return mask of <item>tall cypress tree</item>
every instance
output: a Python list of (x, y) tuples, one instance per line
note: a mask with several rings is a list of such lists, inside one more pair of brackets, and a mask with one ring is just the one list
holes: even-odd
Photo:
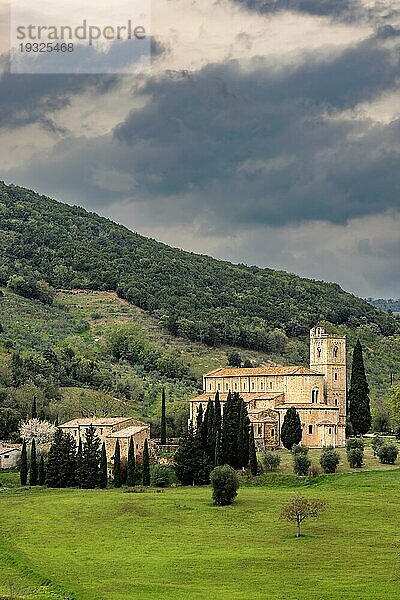
[(119, 439), (117, 438), (115, 447), (114, 456), (114, 487), (116, 488), (120, 488), (122, 484), (121, 481), (121, 463), (120, 448)]
[(38, 483), (38, 467), (37, 463), (36, 444), (34, 437), (32, 440), (31, 447), (30, 463), (29, 474), (29, 485), (32, 486), (36, 486)]
[(212, 403), (210, 397), (207, 404), (206, 410), (203, 416), (203, 419), (201, 431), (201, 441), (203, 449), (208, 453), (208, 430), (210, 414), (210, 409), (211, 411), (210, 404), (212, 407)]
[(22, 486), (26, 486), (27, 484), (28, 472), (28, 462), (27, 453), (26, 440), (24, 439), (21, 453), (20, 464), (20, 482)]
[(194, 432), (192, 425), (190, 425), (187, 432), (180, 441), (179, 447), (174, 456), (174, 465), (177, 476), (183, 485), (202, 485), (209, 482), (210, 469), (211, 467), (208, 455), (204, 450), (201, 443), (201, 438), (197, 432)]
[(34, 397), (33, 400), (32, 404), (31, 417), (32, 419), (36, 419), (37, 417), (37, 404), (36, 397)]
[(131, 436), (129, 446), (128, 452), (127, 473), (127, 485), (130, 487), (135, 486), (136, 474), (135, 453), (134, 446), (133, 436)]
[(199, 435), (201, 432), (202, 427), (203, 423), (203, 408), (202, 403), (200, 403), (197, 411), (196, 424), (196, 430)]
[(360, 340), (358, 340), (353, 352), (353, 358), (351, 376), (350, 389), (348, 395), (349, 413), (351, 422), (356, 435), (363, 435), (368, 432), (371, 426), (371, 418), (369, 392), (369, 388), (366, 377), (363, 356), (363, 352)]
[(243, 400), (241, 398), (240, 403), (239, 419), (238, 438), (238, 466), (242, 468), (247, 468), (249, 461), (250, 423), (246, 406)]
[(148, 446), (148, 441), (146, 437), (144, 444), (143, 452), (142, 473), (142, 482), (144, 486), (149, 486), (150, 484), (150, 462)]
[(79, 487), (83, 488), (86, 477), (85, 475), (85, 471), (83, 459), (83, 453), (82, 440), (80, 436), (76, 457), (76, 482)]
[(219, 397), (219, 392), (217, 391), (215, 396), (214, 409), (214, 445), (215, 443), (214, 452), (214, 466), (218, 466), (222, 464), (221, 440), (222, 430), (222, 422), (221, 405)]
[(256, 476), (258, 472), (258, 468), (256, 448), (255, 443), (253, 426), (251, 424), (250, 428), (249, 449), (249, 462), (250, 470), (253, 476)]
[(302, 430), (300, 418), (297, 412), (295, 407), (290, 407), (287, 411), (285, 415), (281, 430), (281, 440), (285, 448), (291, 450), (293, 446), (299, 444), (302, 438)]
[(161, 431), (160, 440), (162, 445), (165, 445), (167, 442), (167, 434), (166, 413), (166, 400), (165, 389), (163, 386), (162, 393), (161, 415)]
[(95, 429), (92, 424), (86, 430), (85, 440), (82, 449), (82, 459), (85, 478), (82, 487), (89, 489), (95, 488), (98, 485), (101, 453), (100, 448), (100, 440), (96, 434)]
[(70, 487), (76, 485), (76, 445), (74, 440), (71, 435), (63, 433), (61, 429), (57, 429), (53, 439), (53, 442), (50, 448), (48, 456), (46, 474), (46, 481), (48, 486), (57, 488)]
[(104, 489), (107, 488), (108, 478), (108, 470), (107, 459), (105, 442), (103, 442), (101, 451), (100, 470), (100, 477), (99, 484), (100, 488)]
[(239, 394), (236, 391), (233, 395), (229, 392), (224, 409), (222, 428), (222, 462), (228, 464), (234, 468), (238, 468), (239, 464), (238, 457), (238, 436), (239, 424), (240, 398)]
[(211, 465), (214, 466), (215, 456), (215, 442), (214, 419), (214, 414), (215, 410), (213, 401), (209, 400), (207, 409), (208, 413), (207, 418), (207, 430), (206, 447), (210, 462)]
[(38, 478), (38, 482), (40, 486), (44, 486), (46, 481), (46, 472), (44, 459), (43, 454), (40, 459), (39, 466)]

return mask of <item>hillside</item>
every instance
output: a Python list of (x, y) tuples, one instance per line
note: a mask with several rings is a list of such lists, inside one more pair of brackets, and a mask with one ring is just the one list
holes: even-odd
[(100, 290), (115, 290), (120, 297), (157, 316), (164, 327), (174, 335), (215, 345), (223, 343), (264, 351), (281, 350), (283, 333), (291, 338), (306, 335), (310, 327), (321, 320), (354, 328), (363, 324), (375, 324), (384, 335), (394, 334), (396, 323), (392, 316), (372, 306), (367, 302), (343, 291), (337, 284), (309, 280), (282, 272), (233, 264), (178, 250), (139, 235), (102, 217), (79, 208), (65, 205), (20, 187), (2, 184), (0, 190), (0, 283), (5, 284), (11, 275), (22, 274), (45, 280), (57, 288), (78, 288)]
[(367, 301), (375, 307), (385, 311), (400, 314), (400, 299), (394, 300), (396, 299), (380, 299), (368, 298)]

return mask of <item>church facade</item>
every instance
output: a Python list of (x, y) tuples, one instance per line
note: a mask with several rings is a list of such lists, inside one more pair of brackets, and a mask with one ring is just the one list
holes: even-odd
[(310, 367), (294, 366), (274, 366), (264, 365), (254, 368), (220, 368), (203, 375), (203, 393), (190, 401), (190, 418), (194, 424), (200, 403), (206, 409), (209, 398), (214, 399), (215, 393), (219, 393), (222, 411), (229, 392), (238, 392), (245, 401), (254, 433), (256, 443), (259, 450), (281, 447), (280, 433), (287, 408), (294, 406), (299, 414), (303, 431), (302, 444), (310, 447), (341, 446), (345, 445), (346, 403), (346, 340), (345, 336), (327, 334), (323, 328), (317, 327), (310, 330)]

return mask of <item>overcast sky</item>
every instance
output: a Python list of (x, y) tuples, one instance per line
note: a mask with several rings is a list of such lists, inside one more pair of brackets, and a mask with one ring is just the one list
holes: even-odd
[[(135, 76), (103, 75), (12, 75), (7, 72), (7, 60), (0, 81), (0, 136), (1, 178), (100, 213), (137, 231), (178, 247), (238, 262), (282, 269), (313, 278), (335, 281), (360, 296), (400, 297), (400, 3), (393, 0), (153, 0), (152, 5), (153, 66), (147, 73)], [(7, 51), (6, 5), (0, 6), (1, 51)]]

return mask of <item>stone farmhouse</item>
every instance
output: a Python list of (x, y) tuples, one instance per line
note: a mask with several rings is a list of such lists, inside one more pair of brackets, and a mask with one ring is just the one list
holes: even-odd
[(21, 447), (14, 447), (16, 446), (8, 447), (2, 446), (0, 449), (0, 469), (16, 468), (18, 464), (18, 461), (21, 455)]
[(127, 458), (131, 435), (133, 439), (136, 457), (142, 457), (145, 439), (150, 437), (150, 425), (130, 417), (89, 417), (83, 418), (75, 419), (61, 425), (60, 426), (64, 433), (69, 433), (73, 438), (78, 446), (80, 438), (84, 441), (86, 431), (92, 424), (95, 428), (96, 434), (102, 442), (105, 442), (108, 462), (113, 459), (117, 439), (119, 440), (121, 456)]
[(190, 419), (194, 423), (200, 403), (205, 411), (208, 399), (219, 393), (222, 411), (229, 391), (239, 393), (246, 403), (258, 450), (276, 448), (281, 445), (280, 433), (286, 411), (289, 407), (294, 406), (299, 414), (303, 431), (302, 444), (312, 447), (341, 446), (345, 445), (346, 403), (346, 336), (328, 335), (322, 327), (316, 327), (310, 330), (310, 368), (299, 366), (273, 366), (265, 365), (255, 368), (220, 368), (203, 375), (203, 393), (190, 401)]

